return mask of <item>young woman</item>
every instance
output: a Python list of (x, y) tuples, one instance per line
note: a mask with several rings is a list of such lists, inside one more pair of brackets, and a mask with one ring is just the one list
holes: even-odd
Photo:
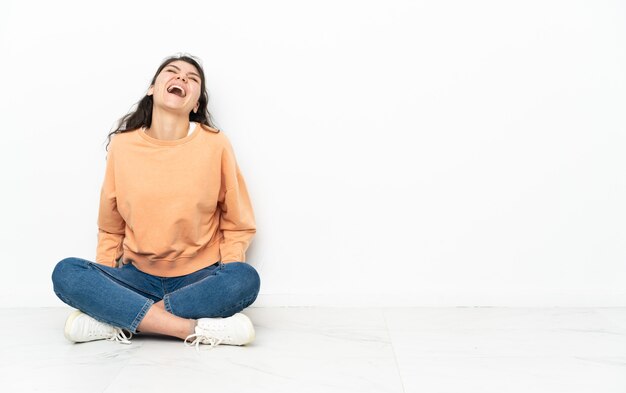
[(255, 339), (254, 327), (248, 317), (239, 312), (256, 301), (261, 281), (256, 270), (245, 262), (245, 253), (256, 231), (254, 214), (245, 183), (236, 161), (233, 149), (225, 134), (213, 126), (209, 112), (204, 72), (198, 60), (189, 54), (166, 58), (156, 72), (146, 94), (138, 103), (135, 110), (120, 119), (118, 128), (109, 134), (106, 170), (100, 196), (96, 262), (75, 258), (62, 259), (55, 267), (52, 278), (55, 293), (63, 302), (77, 309), (67, 318), (64, 334), (69, 341), (78, 342), (105, 339), (129, 343), (133, 333), (154, 333), (178, 337), (191, 345), (208, 344), (212, 347), (219, 344), (244, 345)]

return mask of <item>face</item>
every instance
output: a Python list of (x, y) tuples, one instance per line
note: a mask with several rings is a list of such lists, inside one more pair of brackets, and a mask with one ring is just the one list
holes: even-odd
[(164, 107), (170, 110), (178, 111), (187, 115), (192, 111), (197, 111), (198, 107), (198, 102), (201, 92), (201, 78), (198, 71), (193, 65), (181, 60), (176, 60), (166, 65), (157, 76), (154, 85), (150, 86), (147, 95), (153, 95), (154, 105)]

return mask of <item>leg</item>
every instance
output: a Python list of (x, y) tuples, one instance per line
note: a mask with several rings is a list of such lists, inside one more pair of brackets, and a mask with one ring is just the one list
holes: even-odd
[[(113, 268), (102, 266), (80, 258), (66, 258), (58, 263), (53, 272), (52, 279), (55, 292), (60, 299), (67, 304), (82, 311), (98, 320), (117, 327), (122, 327), (136, 334), (140, 330), (145, 333), (159, 333), (184, 339), (190, 334), (194, 332), (196, 321), (179, 317), (165, 311), (164, 305), (162, 300), (155, 303), (159, 298), (155, 285), (150, 286), (151, 276), (139, 271), (131, 265), (121, 268)], [(105, 299), (101, 294), (107, 294)]]
[(117, 327), (124, 328), (136, 334), (137, 327), (154, 302), (157, 298), (147, 294), (135, 288), (131, 288), (128, 283), (116, 279), (113, 275), (115, 270), (122, 270), (104, 266), (79, 258), (66, 258), (58, 263), (53, 271), (52, 278), (55, 293), (65, 303), (80, 310), (98, 320)]
[(196, 320), (183, 318), (174, 315), (166, 311), (163, 301), (159, 301), (150, 308), (141, 322), (138, 326), (138, 331), (142, 333), (157, 333), (184, 339), (194, 332), (196, 324)]
[(173, 285), (179, 284), (180, 288), (166, 288), (167, 293), (163, 298), (165, 309), (175, 315), (186, 318), (229, 317), (249, 306), (255, 301), (260, 289), (260, 278), (253, 266), (243, 262), (223, 263), (209, 275), (195, 282), (183, 281), (172, 281)]
[[(237, 262), (236, 263), (222, 264), (216, 267), (211, 266), (186, 276), (166, 279), (165, 287), (182, 286), (168, 295), (152, 306), (138, 327), (138, 331), (164, 334), (184, 339), (194, 332), (197, 321), (190, 318), (198, 318), (212, 316), (228, 317), (236, 313), (254, 302), (259, 292), (260, 281), (257, 271), (248, 264)], [(207, 290), (216, 293), (220, 293), (220, 296), (207, 297), (211, 299), (222, 300), (213, 304), (193, 304), (192, 299), (198, 295), (206, 294)], [(185, 311), (182, 306), (176, 316), (171, 310), (172, 302), (176, 303), (180, 301), (189, 304), (194, 311), (189, 310)], [(206, 309), (206, 305), (220, 311), (216, 313), (209, 310), (203, 312), (198, 310)], [(170, 305), (170, 310), (167, 309), (166, 305)], [(175, 297), (174, 301), (170, 296)]]
[(247, 316), (239, 312), (254, 302), (259, 292), (260, 280), (258, 273), (251, 265), (241, 262), (220, 263), (217, 269), (207, 272), (200, 271), (185, 277), (177, 278), (165, 282), (164, 306), (172, 313), (191, 318), (198, 318), (194, 333), (185, 339), (185, 344), (192, 345), (208, 344), (213, 347), (220, 344), (231, 345), (247, 345), (255, 339), (255, 332), (253, 324)]

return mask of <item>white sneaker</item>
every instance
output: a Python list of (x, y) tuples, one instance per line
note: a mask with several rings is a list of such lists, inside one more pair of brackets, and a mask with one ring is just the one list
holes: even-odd
[[(220, 344), (233, 345), (244, 345), (252, 342), (255, 338), (255, 333), (253, 325), (249, 318), (245, 315), (241, 313), (237, 313), (232, 316), (225, 318), (202, 318), (198, 319), (194, 334), (189, 335), (185, 340), (185, 344), (191, 346), (196, 345), (197, 350), (200, 344), (209, 344), (212, 348)], [(192, 343), (187, 341), (193, 338)]]
[(106, 340), (115, 341), (126, 344), (130, 344), (130, 338), (132, 338), (132, 334), (129, 330), (129, 337), (126, 336), (122, 329), (99, 321), (84, 313), (79, 310), (75, 310), (67, 319), (64, 331), (65, 337), (72, 342), (83, 342), (106, 339)]

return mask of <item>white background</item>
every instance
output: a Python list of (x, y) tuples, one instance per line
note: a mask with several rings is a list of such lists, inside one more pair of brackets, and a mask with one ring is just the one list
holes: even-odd
[(618, 1), (306, 1), (121, 1), (93, 2), (3, 0), (0, 6), (1, 231), (2, 263), (0, 306), (62, 306), (53, 292), (50, 276), (56, 263), (67, 256), (95, 259), (98, 199), (104, 172), (106, 135), (142, 96), (162, 59), (177, 52), (188, 52), (203, 59), (213, 116), (232, 142), (255, 208), (258, 232), (246, 257), (263, 278), (257, 305), (571, 306), (613, 306), (626, 304), (626, 133), (626, 6)]

